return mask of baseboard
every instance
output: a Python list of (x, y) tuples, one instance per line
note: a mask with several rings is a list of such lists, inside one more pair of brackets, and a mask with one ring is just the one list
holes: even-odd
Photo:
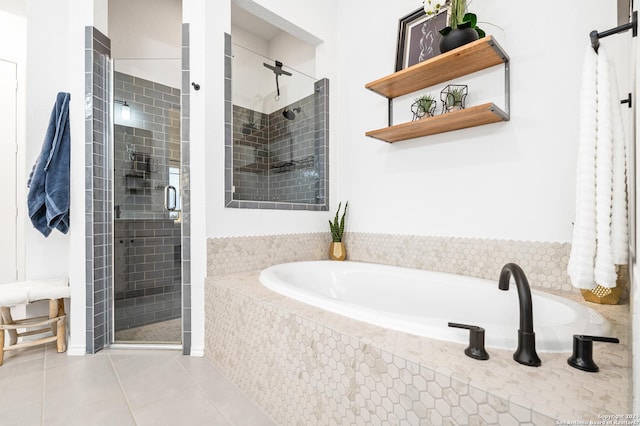
[(198, 348), (194, 348), (192, 345), (190, 352), (190, 356), (195, 357), (204, 357), (204, 348), (200, 347)]
[(86, 355), (86, 348), (83, 344), (82, 346), (69, 346), (67, 349), (67, 355), (72, 356), (82, 356)]

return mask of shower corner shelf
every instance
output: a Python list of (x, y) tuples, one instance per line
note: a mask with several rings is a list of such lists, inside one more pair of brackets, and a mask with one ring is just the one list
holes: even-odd
[[(491, 35), (478, 40), (369, 83), (364, 87), (389, 99), (389, 127), (365, 132), (367, 136), (391, 143), (465, 128), (503, 121), (510, 121), (509, 104), (509, 57)], [(424, 119), (395, 125), (391, 125), (391, 111), (393, 98), (401, 96), (459, 77), (473, 73), (500, 64), (505, 64), (505, 111), (492, 103), (488, 103)]]
[(256, 173), (260, 174), (261, 173), (268, 172), (269, 168), (268, 164), (261, 162), (253, 162), (255, 163), (251, 163), (244, 166), (239, 166), (234, 168), (235, 171), (243, 172)]

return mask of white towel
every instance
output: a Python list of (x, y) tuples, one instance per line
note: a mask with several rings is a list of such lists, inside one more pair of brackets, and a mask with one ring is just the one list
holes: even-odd
[(615, 286), (616, 272), (612, 257), (610, 231), (611, 233), (611, 216), (613, 175), (612, 106), (610, 83), (610, 72), (608, 59), (605, 50), (600, 48), (598, 54), (596, 83), (597, 87), (597, 119), (596, 142), (596, 167), (595, 171), (596, 177), (596, 252), (594, 274), (595, 283), (610, 288)]
[(619, 101), (620, 98), (615, 73), (611, 72), (611, 89), (613, 102), (612, 107), (613, 153), (613, 182), (611, 228), (611, 243), (613, 263), (617, 265), (624, 265), (628, 263), (629, 258), (628, 198), (627, 189), (627, 146), (622, 117), (621, 108)]
[(597, 87), (596, 83), (597, 53), (591, 47), (586, 51), (583, 67), (579, 107), (579, 132), (576, 180), (576, 208), (571, 251), (567, 270), (574, 287), (590, 289), (595, 287), (593, 275), (596, 248), (595, 189), (595, 173), (597, 101), (596, 96)]
[(580, 96), (580, 119), (576, 195), (576, 210), (572, 246), (567, 272), (576, 288), (592, 289), (599, 285), (612, 288), (616, 285), (616, 264), (626, 264), (628, 252), (626, 188), (626, 149), (617, 86), (605, 51), (601, 46), (597, 55), (589, 45), (583, 70), (583, 84)]

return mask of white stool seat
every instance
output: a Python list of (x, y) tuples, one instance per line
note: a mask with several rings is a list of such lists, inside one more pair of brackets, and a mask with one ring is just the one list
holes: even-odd
[(39, 280), (32, 280), (0, 284), (0, 306), (11, 307), (30, 303), (41, 300), (66, 298), (70, 297), (70, 289), (68, 285), (68, 279), (65, 277)]
[[(66, 352), (66, 317), (63, 299), (70, 297), (70, 290), (67, 277), (17, 282), (0, 284), (0, 366), (2, 365), (5, 351), (23, 348), (55, 341), (57, 345), (58, 352)], [(49, 300), (49, 316), (16, 320), (12, 318), (10, 308), (20, 305), (24, 305), (41, 300)], [(35, 340), (18, 343), (18, 339), (25, 336), (29, 336), (43, 333), (51, 333), (51, 337), (45, 337)], [(5, 330), (9, 335), (9, 345), (4, 348)], [(19, 333), (20, 328), (27, 330)]]

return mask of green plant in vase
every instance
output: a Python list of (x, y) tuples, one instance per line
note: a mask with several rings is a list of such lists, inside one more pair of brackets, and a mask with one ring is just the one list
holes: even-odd
[(332, 236), (332, 242), (342, 242), (343, 234), (344, 234), (345, 220), (346, 215), (348, 206), (348, 200), (347, 202), (341, 218), (339, 221), (339, 215), (341, 207), (341, 203), (339, 203), (338, 209), (336, 212), (334, 221), (329, 220), (329, 224)]
[(436, 99), (430, 94), (423, 95), (415, 99), (413, 105), (412, 103), (413, 120), (433, 116), (435, 111), (436, 103)]
[(448, 25), (439, 31), (442, 36), (440, 43), (440, 51), (443, 53), (486, 36), (485, 32), (477, 26), (477, 16), (473, 13), (467, 12), (467, 0), (451, 0), (450, 5), (450, 12), (448, 21)]
[(460, 110), (465, 108), (465, 102), (468, 90), (467, 85), (447, 85), (441, 93), (441, 99), (443, 103), (443, 112), (448, 112)]
[(329, 224), (332, 238), (332, 242), (330, 246), (329, 255), (330, 259), (335, 260), (344, 260), (346, 257), (346, 249), (344, 243), (342, 241), (344, 232), (346, 215), (348, 207), (348, 202), (347, 202), (341, 217), (339, 220), (339, 215), (341, 208), (341, 204), (340, 202), (333, 221), (329, 220)]
[(445, 36), (455, 29), (471, 28), (475, 30), (478, 36), (477, 38), (482, 38), (486, 36), (485, 31), (477, 27), (477, 15), (473, 13), (467, 12), (467, 0), (451, 0), (450, 12), (448, 26), (438, 31), (444, 36)]

